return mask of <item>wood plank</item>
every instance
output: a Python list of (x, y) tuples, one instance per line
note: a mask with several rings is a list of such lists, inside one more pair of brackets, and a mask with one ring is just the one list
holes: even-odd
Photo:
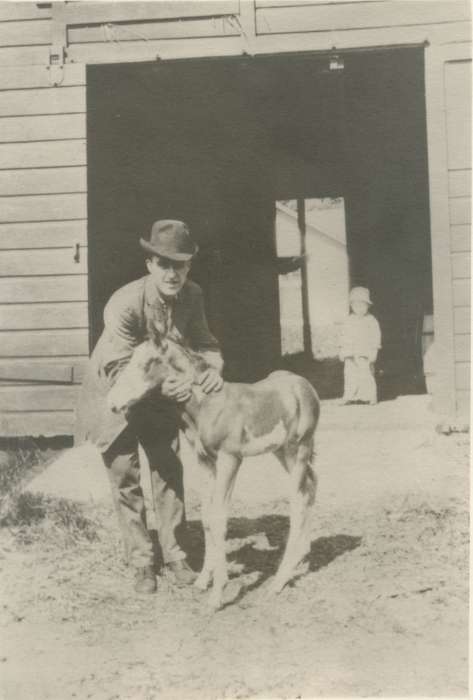
[(82, 360), (76, 360), (73, 365), (73, 380), (74, 384), (82, 384), (88, 363), (88, 359), (87, 357)]
[(471, 168), (466, 169), (449, 171), (449, 197), (454, 197), (471, 196)]
[(49, 46), (22, 46), (20, 47), (0, 47), (0, 66), (39, 65), (48, 65), (49, 61)]
[(27, 387), (23, 386), (13, 387), (0, 387), (0, 411), (28, 411), (69, 410), (73, 410), (77, 400), (78, 387), (73, 385), (71, 386), (58, 386), (53, 388), (46, 386)]
[(28, 436), (37, 437), (42, 436), (49, 437), (59, 435), (72, 435), (74, 431), (74, 427), (75, 415), (73, 410), (68, 411), (44, 412), (28, 412), (12, 413), (0, 415), (0, 431), (2, 435), (6, 437), (21, 436)]
[(45, 357), (86, 355), (89, 351), (89, 334), (88, 329), (69, 329), (71, 330), (44, 331), (40, 330), (34, 331), (0, 331), (0, 357), (8, 358), (23, 357)]
[[(465, 107), (465, 109), (448, 110), (446, 114), (447, 132), (448, 165), (449, 169), (462, 169), (471, 168), (471, 111)], [(468, 98), (468, 89), (465, 85), (465, 94)]]
[(460, 110), (471, 109), (472, 60), (458, 60), (445, 63), (445, 89), (447, 110)]
[(237, 15), (239, 11), (239, 0), (187, 0), (172, 1), (160, 0), (145, 2), (121, 2), (117, 3), (107, 2), (68, 3), (65, 8), (65, 18), (67, 25), (82, 24), (100, 24), (104, 23), (151, 20), (160, 20), (189, 17), (229, 15)]
[(9, 278), (0, 278), (0, 303), (51, 302), (58, 301), (62, 302), (71, 301), (87, 301), (88, 297), (87, 279), (86, 275), (81, 276), (77, 275), (69, 276), (62, 276), (19, 278), (15, 279)]
[(56, 361), (52, 362), (46, 358), (38, 358), (34, 360), (19, 361), (15, 360), (6, 361), (4, 360), (0, 362), (0, 386), (12, 386), (19, 383), (27, 383), (31, 384), (45, 382), (73, 383), (73, 366), (71, 362), (62, 362)]
[(471, 367), (470, 362), (457, 362), (455, 365), (456, 389), (468, 390), (470, 386), (471, 372)]
[(74, 259), (77, 251), (74, 247), (62, 249), (37, 249), (29, 251), (3, 251), (0, 257), (0, 277), (14, 277), (38, 275), (70, 274), (87, 274), (87, 249), (79, 248), (78, 262)]
[(451, 249), (452, 252), (471, 251), (471, 227), (467, 224), (463, 224), (461, 225), (454, 225), (450, 226)]
[(87, 168), (82, 166), (75, 167), (33, 169), (5, 170), (0, 170), (0, 196), (15, 195), (27, 195), (57, 193), (83, 193), (87, 191)]
[(51, 43), (51, 21), (48, 19), (25, 20), (4, 22), (0, 23), (0, 45), (7, 47), (8, 46), (46, 45)]
[(450, 218), (450, 222), (452, 225), (465, 224), (471, 224), (471, 197), (457, 197), (459, 198), (454, 198), (449, 201)]
[(349, 30), (338, 30), (315, 32), (306, 31), (295, 34), (273, 35), (258, 35), (254, 47), (254, 54), (287, 53), (306, 51), (329, 51), (335, 49), (350, 49), (403, 46), (416, 44), (420, 45), (426, 42), (440, 47), (445, 44), (457, 47), (463, 44), (452, 44), (452, 42), (471, 42), (471, 22), (455, 22), (441, 24), (402, 26)]
[(353, 3), (356, 2), (362, 3), (373, 2), (379, 2), (379, 0), (307, 0), (255, 0), (255, 5), (256, 9), (268, 7), (291, 7), (300, 6), (333, 4), (335, 2), (339, 2), (339, 4)]
[(471, 397), (469, 390), (462, 390), (458, 389), (456, 393), (456, 398), (457, 414), (464, 417), (465, 420), (468, 424), (470, 421)]
[(88, 328), (88, 302), (58, 303), (32, 304), (9, 304), (0, 306), (0, 329), (5, 330), (46, 329)]
[(452, 263), (452, 275), (454, 279), (470, 278), (471, 274), (471, 257), (469, 253), (463, 252), (457, 253), (452, 253), (451, 257)]
[(470, 336), (465, 334), (461, 334), (459, 335), (455, 335), (454, 339), (455, 353), (455, 362), (469, 362), (471, 357), (470, 340)]
[(75, 219), (87, 218), (87, 197), (84, 193), (70, 194), (60, 194), (14, 197), (5, 197), (1, 198), (0, 223), (28, 221), (41, 221)]
[[(467, 42), (471, 40), (471, 26), (469, 22), (456, 22), (449, 24), (426, 25), (345, 31), (309, 32), (297, 34), (286, 34), (282, 40), (281, 36), (263, 35), (258, 36), (251, 49), (255, 55), (274, 53), (288, 53), (306, 51), (328, 51), (335, 47), (339, 49), (349, 49), (417, 44), (421, 44), (427, 41), (433, 44), (441, 44), (455, 42)], [(239, 56), (247, 50), (246, 43), (243, 37), (209, 38), (189, 39), (185, 41), (176, 40), (116, 43), (95, 43), (84, 45), (73, 45), (68, 48), (68, 60), (80, 63), (93, 63), (98, 64), (124, 62), (155, 61), (157, 57), (167, 60), (200, 57)]]
[(86, 113), (77, 114), (16, 117), (0, 117), (0, 143), (76, 139), (86, 139)]
[(469, 9), (465, 2), (456, 0), (431, 0), (427, 6), (424, 0), (411, 0), (399, 3), (395, 0), (380, 0), (379, 2), (346, 4), (337, 4), (310, 6), (304, 6), (289, 8), (279, 7), (260, 9), (256, 11), (257, 34), (287, 33), (314, 31), (348, 30), (352, 29), (410, 25), (424, 25), (462, 21), (469, 21), (470, 17)]
[[(0, 74), (0, 90), (24, 89), (39, 88), (50, 88), (50, 72), (49, 65), (35, 66), (23, 66), (10, 66), (3, 68)], [(61, 87), (86, 85), (85, 66), (78, 64), (65, 64), (63, 70), (63, 78), (61, 83)]]
[(447, 232), (449, 228), (448, 193), (448, 180), (445, 111), (444, 72), (444, 52), (442, 47), (430, 45), (424, 50), (425, 64), (425, 82), (427, 140), (428, 152), (432, 274), (433, 288), (433, 299), (436, 348), (439, 360), (438, 373), (439, 378), (433, 399), (434, 409), (446, 413), (455, 412), (455, 400), (453, 308), (455, 290), (451, 278), (450, 241)]
[(68, 38), (69, 44), (101, 42), (107, 41), (118, 41), (122, 42), (161, 39), (176, 39), (206, 37), (235, 36), (241, 34), (237, 22), (231, 22), (225, 17), (218, 18), (194, 19), (159, 22), (149, 22), (141, 24), (131, 23), (116, 24), (104, 30), (104, 25), (73, 27), (68, 30)]
[(0, 3), (0, 21), (2, 22), (16, 20), (40, 19), (51, 18), (51, 7), (43, 6), (38, 8), (38, 3), (32, 2), (12, 2), (5, 0)]
[(64, 166), (73, 166), (86, 165), (87, 160), (86, 139), (77, 139), (75, 140), (41, 141), (26, 143), (14, 143), (0, 144), (0, 169), (41, 168)]
[(471, 306), (464, 306), (462, 307), (456, 307), (454, 310), (454, 329), (456, 334), (469, 334), (471, 330)]
[(57, 221), (45, 222), (0, 224), (0, 250), (41, 248), (68, 247), (77, 244), (87, 246), (87, 220), (76, 220), (74, 221)]
[(243, 38), (229, 36), (227, 37), (203, 38), (189, 39), (185, 41), (179, 40), (156, 40), (116, 43), (118, 42), (81, 44), (75, 44), (68, 47), (68, 56), (73, 62), (94, 64), (124, 62), (153, 61), (158, 57), (164, 60), (199, 57), (215, 57), (241, 55), (244, 47)]
[(4, 91), (0, 92), (0, 116), (17, 116), (51, 114), (82, 113), (86, 111), (86, 88), (82, 86), (60, 87), (43, 88), (24, 90)]
[(454, 307), (470, 307), (470, 279), (465, 278), (461, 279), (453, 280), (452, 284), (453, 288), (453, 297)]

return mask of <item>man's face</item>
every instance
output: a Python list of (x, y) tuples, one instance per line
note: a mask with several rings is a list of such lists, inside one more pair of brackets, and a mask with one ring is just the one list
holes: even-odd
[(183, 286), (187, 278), (191, 265), (191, 261), (175, 261), (170, 259), (157, 256), (151, 258), (146, 260), (146, 266), (160, 295), (167, 297), (173, 297), (179, 293)]

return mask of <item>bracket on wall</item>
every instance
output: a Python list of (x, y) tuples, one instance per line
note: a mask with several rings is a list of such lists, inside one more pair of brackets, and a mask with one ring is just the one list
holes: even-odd
[(67, 54), (67, 33), (66, 2), (53, 2), (51, 6), (51, 30), (52, 40), (49, 52), (49, 81), (52, 86), (57, 86), (63, 83), (64, 77), (64, 64)]
[(49, 81), (52, 86), (58, 86), (63, 82), (64, 76), (64, 66), (65, 50), (64, 46), (56, 46), (52, 45), (50, 48), (49, 59), (49, 65), (46, 67), (49, 72)]

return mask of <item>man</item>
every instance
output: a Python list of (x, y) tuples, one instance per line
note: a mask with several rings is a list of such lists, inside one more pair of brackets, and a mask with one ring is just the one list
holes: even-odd
[(133, 353), (134, 348), (146, 339), (148, 323), (152, 322), (165, 335), (173, 330), (179, 332), (193, 349), (204, 353), (210, 367), (198, 378), (204, 393), (219, 391), (223, 383), (220, 372), (223, 365), (217, 341), (209, 330), (205, 316), (201, 288), (187, 279), (192, 259), (198, 250), (185, 223), (173, 220), (161, 220), (153, 224), (149, 240), (140, 239), (140, 244), (146, 253), (147, 275), (122, 287), (113, 294), (104, 310), (104, 330), (91, 356), (84, 380), (77, 413), (77, 436), (79, 440), (90, 439), (100, 450), (110, 478), (127, 560), (135, 569), (135, 590), (139, 593), (152, 593), (157, 590), (151, 538), (146, 527), (144, 500), (140, 484), (138, 444), (142, 446), (150, 465), (153, 502), (164, 565), (178, 586), (192, 583), (195, 577), (177, 540), (177, 533), (184, 521), (184, 504), (182, 466), (177, 453), (180, 418), (179, 404), (191, 396), (190, 382), (167, 378), (159, 391), (154, 391), (125, 416), (112, 413), (106, 403), (107, 393)]

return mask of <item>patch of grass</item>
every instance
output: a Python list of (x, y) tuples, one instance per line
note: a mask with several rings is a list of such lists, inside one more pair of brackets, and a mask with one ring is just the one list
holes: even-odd
[(71, 446), (73, 440), (65, 435), (52, 438), (41, 437), (37, 438), (28, 437), (8, 438), (0, 438), (0, 498), (15, 493), (21, 485), (30, 479), (43, 469), (50, 460), (65, 448)]
[(38, 540), (61, 544), (73, 544), (82, 541), (95, 541), (99, 539), (98, 532), (99, 527), (97, 522), (86, 515), (82, 506), (66, 499), (50, 497), (40, 493), (23, 492), (16, 494), (10, 498), (8, 506), (0, 516), (0, 527), (7, 527), (20, 544), (30, 544)]
[(70, 441), (66, 438), (55, 438), (51, 439), (41, 438), (13, 438), (8, 440), (0, 440), (0, 528), (8, 528), (19, 544), (30, 544), (40, 539), (65, 545), (81, 541), (93, 541), (98, 539), (98, 524), (86, 515), (82, 506), (66, 499), (50, 497), (40, 493), (23, 492), (24, 485), (45, 468), (52, 458), (69, 445)]

